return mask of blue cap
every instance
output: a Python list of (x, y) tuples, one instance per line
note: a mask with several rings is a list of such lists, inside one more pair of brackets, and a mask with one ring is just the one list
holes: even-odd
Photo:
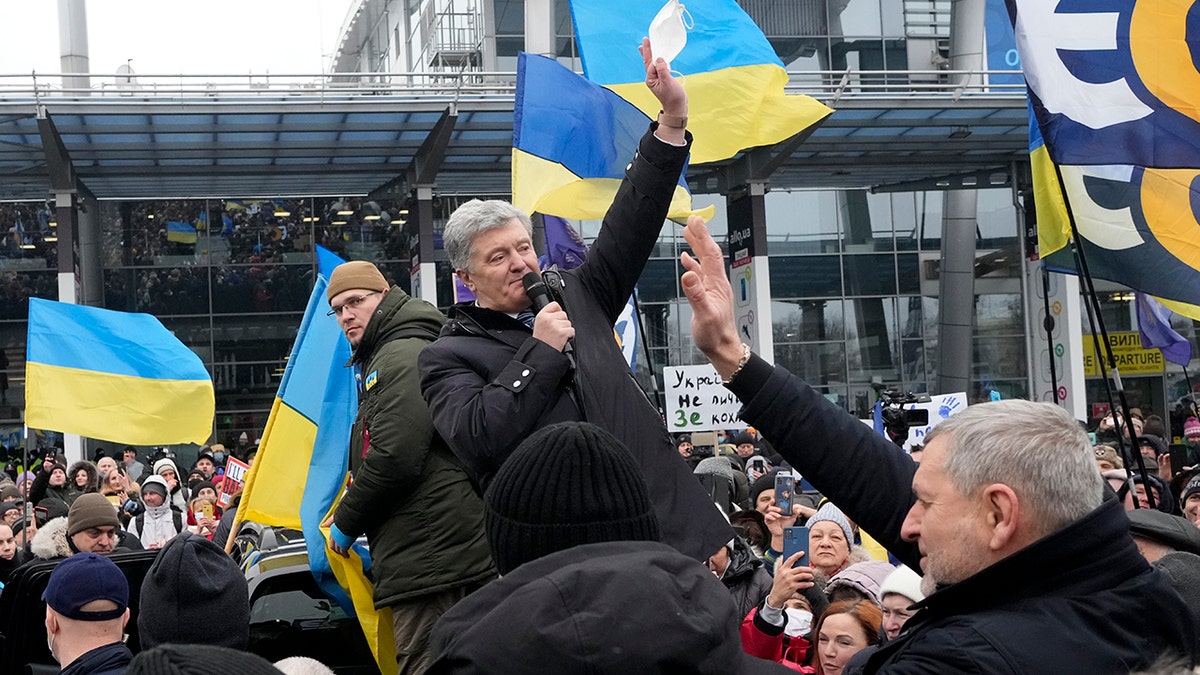
[[(114, 563), (106, 557), (92, 553), (79, 553), (64, 560), (56, 566), (41, 597), (53, 609), (59, 614), (72, 619), (87, 621), (102, 621), (121, 617), (128, 607), (129, 591), (127, 578)], [(98, 600), (109, 600), (117, 605), (117, 609), (101, 611), (84, 611), (81, 607)]]

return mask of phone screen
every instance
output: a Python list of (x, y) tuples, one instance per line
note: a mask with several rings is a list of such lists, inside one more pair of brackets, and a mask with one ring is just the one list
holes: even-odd
[(791, 516), (794, 500), (794, 496), (795, 478), (791, 474), (781, 473), (776, 475), (775, 486), (775, 505), (780, 508), (784, 515)]
[(811, 566), (808, 560), (809, 542), (809, 527), (793, 526), (784, 528), (783, 554), (779, 559), (785, 561), (798, 552), (804, 551), (805, 555), (801, 557), (797, 563), (797, 566)]

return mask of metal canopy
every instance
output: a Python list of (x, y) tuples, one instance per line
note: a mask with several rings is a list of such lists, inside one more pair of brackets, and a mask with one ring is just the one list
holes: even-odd
[[(0, 200), (40, 200), (52, 190), (36, 114), (38, 104), (51, 114), (76, 176), (100, 199), (137, 199), (364, 195), (402, 179), (449, 105), (458, 113), (456, 123), (446, 134), (445, 155), (437, 171), (435, 185), (440, 194), (501, 194), (509, 192), (513, 101), (511, 86), (477, 94), (460, 88), (452, 95), (394, 95), (392, 89), (358, 91), (341, 95), (261, 92), (222, 96), (200, 91), (178, 94), (102, 91), (86, 98), (0, 96)], [(837, 97), (834, 114), (808, 138), (786, 153), (773, 152), (768, 180), (772, 189), (861, 187), (872, 188), (994, 169), (1003, 170), (1027, 157), (1027, 109), (1023, 97), (1008, 94), (957, 96), (949, 92), (937, 96), (904, 94)], [(731, 161), (691, 168), (688, 176), (696, 193), (725, 192), (738, 187)]]

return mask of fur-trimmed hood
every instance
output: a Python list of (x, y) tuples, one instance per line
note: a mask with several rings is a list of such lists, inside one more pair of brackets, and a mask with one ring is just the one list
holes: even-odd
[(71, 556), (75, 552), (71, 550), (67, 535), (67, 516), (62, 516), (50, 520), (37, 531), (30, 543), (30, 550), (38, 559), (51, 559)]
[[(83, 493), (98, 492), (99, 488), (99, 475), (98, 470), (92, 462), (86, 460), (73, 463), (70, 467), (67, 473), (67, 485)], [(75, 483), (75, 476), (81, 468), (88, 474), (88, 482), (86, 487), (80, 489)]]

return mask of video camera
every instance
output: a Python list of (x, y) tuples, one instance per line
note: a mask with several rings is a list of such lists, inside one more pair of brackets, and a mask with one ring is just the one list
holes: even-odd
[(902, 446), (908, 438), (910, 426), (923, 426), (929, 423), (928, 410), (920, 409), (912, 409), (904, 407), (917, 403), (928, 403), (931, 399), (927, 393), (916, 394), (909, 392), (901, 395), (897, 389), (887, 389), (885, 384), (873, 384), (881, 404), (881, 413), (883, 426), (890, 439), (898, 445)]

